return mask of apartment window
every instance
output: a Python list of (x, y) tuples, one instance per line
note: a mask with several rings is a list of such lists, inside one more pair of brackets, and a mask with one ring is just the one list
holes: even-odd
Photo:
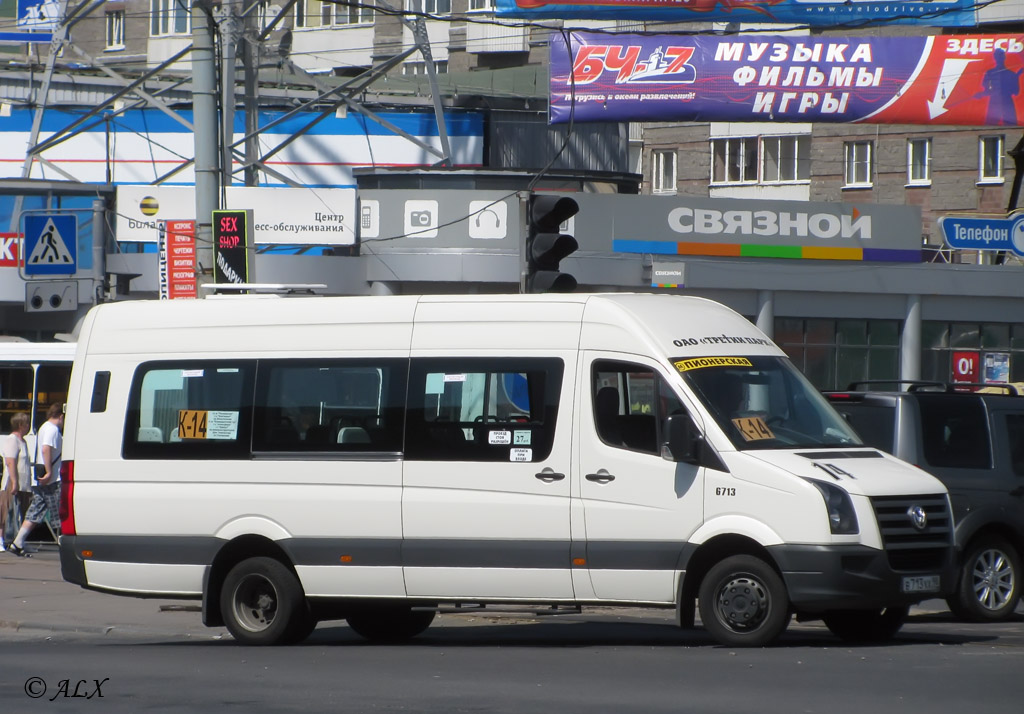
[(872, 182), (873, 169), (872, 164), (873, 159), (872, 142), (867, 141), (844, 142), (844, 174), (846, 186), (870, 186)]
[(713, 157), (712, 174), (712, 183), (751, 183), (757, 181), (757, 137), (741, 137), (737, 138), (716, 139), (712, 140), (712, 153)]
[(1003, 169), (1004, 153), (1004, 136), (984, 136), (979, 139), (979, 182), (989, 182), (1002, 183), (1004, 179)]
[(908, 185), (931, 185), (931, 138), (924, 139), (910, 139), (907, 143), (907, 167)]
[(107, 12), (105, 16), (106, 27), (105, 38), (105, 49), (110, 50), (124, 49), (124, 37), (125, 11), (122, 9)]
[(373, 22), (373, 9), (368, 0), (364, 0), (361, 2), (349, 5), (339, 4), (334, 5), (335, 9), (335, 13), (334, 24), (341, 25), (368, 24)]
[[(402, 65), (402, 74), (406, 76), (419, 76), (426, 75), (426, 63), (422, 61), (408, 62)], [(435, 74), (448, 74), (448, 61), (435, 61), (434, 64)]]
[(469, 0), (469, 11), (493, 11), (495, 8), (495, 0)]
[(151, 0), (151, 36), (178, 35), (184, 35), (191, 33), (190, 20), (191, 0)]
[(295, 7), (295, 27), (313, 28), (331, 24), (331, 13), (333, 4), (316, 0), (298, 0)]
[(673, 150), (656, 150), (652, 152), (652, 192), (657, 193), (677, 193), (677, 151)]
[(762, 137), (763, 162), (762, 167), (762, 182), (767, 183), (777, 183), (810, 180), (810, 136), (780, 136), (778, 137)]
[(415, 12), (419, 11), (428, 15), (447, 15), (451, 13), (451, 0), (409, 0), (409, 5), (408, 10)]

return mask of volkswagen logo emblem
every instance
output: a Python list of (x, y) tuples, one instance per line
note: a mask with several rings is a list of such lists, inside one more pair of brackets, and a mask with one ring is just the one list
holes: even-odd
[(922, 531), (926, 528), (928, 519), (927, 514), (924, 508), (918, 505), (913, 505), (908, 508), (906, 514), (916, 530)]

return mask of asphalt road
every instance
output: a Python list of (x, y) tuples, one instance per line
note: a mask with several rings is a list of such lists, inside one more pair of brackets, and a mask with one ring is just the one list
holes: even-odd
[[(896, 640), (884, 646), (851, 646), (836, 639), (819, 623), (793, 623), (776, 647), (762, 649), (733, 649), (716, 645), (701, 629), (681, 631), (672, 626), (669, 612), (636, 610), (598, 610), (570, 616), (442, 615), (420, 638), (401, 646), (367, 644), (340, 623), (323, 623), (304, 645), (286, 648), (238, 647), (223, 630), (202, 628), (197, 613), (176, 603), (122, 598), (84, 591), (54, 579), (53, 553), (42, 552), (31, 566), (0, 554), (0, 701), (15, 711), (166, 712), (225, 711), (384, 712), (549, 712), (561, 714), (649, 712), (886, 714), (892, 712), (963, 714), (979, 711), (1018, 712), (1024, 704), (1024, 617), (993, 626), (956, 622), (937, 600), (916, 609)], [(3, 618), (6, 611), (38, 614), (40, 622)]]

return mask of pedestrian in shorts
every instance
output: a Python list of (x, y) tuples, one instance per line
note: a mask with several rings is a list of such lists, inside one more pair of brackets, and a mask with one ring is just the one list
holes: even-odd
[(35, 527), (49, 516), (59, 513), (60, 476), (62, 441), (61, 431), (64, 421), (63, 404), (52, 404), (47, 413), (47, 421), (38, 429), (36, 444), (36, 470), (35, 483), (32, 488), (33, 495), (28, 511), (15, 540), (7, 548), (8, 552), (20, 557), (32, 557), (24, 548), (25, 540)]

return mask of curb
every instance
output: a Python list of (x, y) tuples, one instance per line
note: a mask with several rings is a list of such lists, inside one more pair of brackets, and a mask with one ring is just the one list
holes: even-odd
[(116, 628), (113, 626), (89, 626), (67, 625), (48, 623), (26, 622), (10, 620), (0, 620), (0, 629), (11, 629), (17, 631), (27, 631), (66, 632), (78, 632), (90, 634), (107, 634)]
[(230, 635), (221, 628), (206, 628), (201, 634), (185, 631), (170, 632), (162, 630), (116, 625), (71, 625), (0, 619), (0, 630), (4, 629), (28, 633), (76, 633), (94, 635), (108, 635), (113, 633), (152, 637), (193, 639), (203, 637), (213, 640), (230, 639)]

